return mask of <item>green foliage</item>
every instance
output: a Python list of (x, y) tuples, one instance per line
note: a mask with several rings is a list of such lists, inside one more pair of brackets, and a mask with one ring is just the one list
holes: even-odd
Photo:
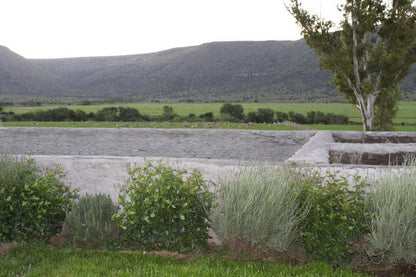
[(416, 166), (416, 160), (413, 159), (404, 164), (400, 169), (400, 172), (396, 172), (391, 168), (375, 182), (374, 191), (372, 194), (371, 203), (372, 218), (371, 219), (371, 235), (369, 253), (376, 260), (380, 259), (393, 263), (402, 262), (415, 263), (416, 259)]
[(402, 96), (402, 92), (398, 89), (388, 94), (384, 94), (377, 99), (375, 111), (374, 126), (373, 131), (394, 131), (393, 120), (397, 114), (399, 110), (397, 103), (401, 100)]
[(163, 121), (168, 121), (172, 120), (176, 117), (179, 116), (174, 112), (173, 107), (166, 105), (164, 106), (163, 107), (163, 112), (160, 118)]
[(307, 122), (306, 118), (303, 114), (297, 113), (295, 113), (291, 111), (288, 114), (288, 120), (292, 122), (294, 122), (300, 124), (306, 124)]
[(260, 123), (272, 123), (274, 120), (274, 112), (272, 109), (268, 108), (260, 108), (256, 111), (258, 112), (249, 112), (247, 115), (246, 120), (247, 122)]
[(66, 212), (70, 210), (72, 201), (77, 198), (76, 192), (71, 190), (69, 186), (65, 185), (60, 179), (63, 175), (59, 169), (50, 169), (44, 172), (36, 166), (34, 160), (25, 157), (19, 158), (5, 154), (0, 154), (0, 241), (24, 240), (36, 237), (46, 238), (59, 232), (65, 219)]
[(74, 203), (71, 211), (67, 213), (63, 230), (63, 234), (70, 240), (75, 247), (85, 247), (89, 249), (105, 248), (118, 239), (119, 229), (116, 222), (112, 220), (112, 216), (116, 213), (116, 208), (109, 195), (100, 194), (94, 195), (88, 195), (89, 194), (80, 198), (78, 202)]
[(212, 112), (208, 112), (203, 114), (202, 113), (199, 117), (199, 119), (201, 119), (203, 121), (210, 122), (214, 122), (215, 120), (214, 116)]
[(243, 241), (272, 249), (276, 251), (283, 252), (287, 250), (298, 236), (297, 228), (299, 221), (299, 214), (305, 213), (308, 209), (301, 209), (298, 203), (298, 199), (300, 191), (300, 187), (291, 185), (293, 181), (292, 173), (286, 168), (280, 167), (258, 166), (242, 168), (227, 179), (223, 180), (217, 192), (218, 206), (214, 209), (211, 219), (214, 230), (231, 245), (237, 240)]
[(207, 219), (215, 196), (208, 189), (208, 183), (203, 179), (201, 174), (196, 170), (189, 174), (184, 169), (175, 169), (160, 162), (154, 166), (150, 161), (146, 161), (144, 167), (132, 168), (127, 169), (131, 178), (120, 188), (119, 203), (122, 210), (117, 213), (114, 218), (118, 220), (126, 240), (148, 247), (158, 249), (163, 248), (183, 251), (206, 245), (208, 223)]
[(338, 264), (348, 261), (349, 256), (352, 252), (352, 246), (353, 242), (369, 232), (368, 221), (369, 223), (369, 214), (366, 208), (366, 198), (365, 189), (367, 184), (356, 177), (355, 185), (350, 185), (345, 178), (339, 178), (334, 175), (330, 174), (322, 178), (313, 173), (311, 175), (306, 174), (299, 180), (303, 180), (303, 190), (298, 201), (303, 205), (310, 203), (310, 210), (307, 216), (302, 219), (300, 223), (300, 231), (308, 254), (316, 259)]
[(220, 109), (221, 119), (223, 121), (236, 122), (240, 121), (244, 119), (244, 108), (239, 104), (232, 104), (226, 103), (225, 105), (224, 103)]
[[(344, 18), (340, 24), (338, 31), (333, 31), (335, 26), (333, 22), (324, 20), (304, 10), (299, 0), (291, 0), (290, 10), (302, 28), (302, 33), (307, 43), (320, 57), (320, 64), (323, 69), (333, 71), (335, 75), (333, 81), (337, 86), (338, 91), (352, 104), (356, 105), (360, 111), (363, 119), (364, 131), (372, 131), (373, 125), (375, 106), (386, 104), (391, 98), (388, 94), (395, 94), (400, 81), (408, 74), (412, 66), (416, 61), (416, 8), (413, 0), (393, 1), (392, 5), (386, 5), (386, 1), (380, 0), (365, 1), (361, 0), (346, 0), (340, 8)], [(387, 120), (394, 116), (394, 107), (378, 111), (384, 113), (390, 113), (385, 116)], [(391, 101), (390, 105), (396, 105), (397, 101)], [(379, 115), (378, 120), (384, 120)], [(379, 102), (377, 98), (383, 98)]]
[(98, 111), (97, 112), (94, 116), (94, 120), (99, 121), (119, 121), (118, 110), (116, 107), (106, 107)]

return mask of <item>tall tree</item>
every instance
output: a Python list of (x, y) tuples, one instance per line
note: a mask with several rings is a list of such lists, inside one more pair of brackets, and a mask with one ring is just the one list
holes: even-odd
[[(412, 64), (416, 62), (416, 9), (414, 0), (345, 0), (344, 4), (338, 7), (339, 11), (343, 13), (344, 20), (337, 26), (332, 22), (311, 14), (303, 8), (300, 0), (292, 0), (288, 8), (301, 27), (306, 42), (320, 57), (320, 67), (335, 72), (334, 81), (338, 90), (347, 100), (358, 108), (362, 116), (364, 131), (372, 131), (375, 114), (375, 106), (384, 105), (391, 99), (395, 100), (393, 104), (397, 103), (398, 84), (408, 73)], [(394, 116), (394, 106), (377, 114), (378, 120), (383, 121), (382, 117), (390, 119)], [(379, 126), (385, 126), (379, 122)]]

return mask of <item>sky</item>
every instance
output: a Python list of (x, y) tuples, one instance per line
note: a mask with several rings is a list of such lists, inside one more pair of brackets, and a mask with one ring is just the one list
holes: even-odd
[[(56, 58), (98, 56), (107, 56), (150, 53), (177, 47), (192, 46), (217, 41), (297, 40), (301, 38), (300, 29), (285, 7), (289, 0), (123, 0), (0, 0), (0, 44), (26, 58)], [(304, 8), (327, 19), (340, 22), (341, 16), (337, 9), (338, 0), (303, 0)]]

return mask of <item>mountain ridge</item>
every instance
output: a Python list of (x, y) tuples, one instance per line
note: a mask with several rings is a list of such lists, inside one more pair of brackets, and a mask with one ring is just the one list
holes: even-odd
[[(296, 41), (247, 41), (206, 43), (198, 46), (180, 47), (152, 53), (120, 56), (67, 58), (57, 59), (26, 59), (4, 47), (0, 47), (0, 95), (7, 95), (53, 97), (104, 98), (123, 100), (130, 99), (135, 101), (168, 100), (205, 102), (214, 101), (240, 101), (244, 102), (257, 101), (311, 102), (342, 101), (331, 82), (332, 73), (320, 70), (318, 66), (318, 56), (301, 40)], [(406, 100), (416, 100), (416, 72), (414, 66), (411, 73), (401, 84)]]

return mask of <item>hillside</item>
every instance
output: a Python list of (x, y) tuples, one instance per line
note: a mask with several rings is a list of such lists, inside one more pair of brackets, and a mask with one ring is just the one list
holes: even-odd
[[(340, 100), (331, 81), (331, 73), (318, 69), (318, 58), (305, 44), (303, 40), (295, 41), (229, 42), (210, 43), (197, 46), (172, 49), (156, 53), (124, 56), (37, 60), (27, 60), (4, 48), (0, 48), (0, 94), (54, 97), (79, 97), (125, 99), (140, 101), (158, 100), (199, 101), (264, 101), (319, 102)], [(416, 73), (413, 67), (413, 72), (403, 81), (402, 85), (407, 99), (416, 99)]]

